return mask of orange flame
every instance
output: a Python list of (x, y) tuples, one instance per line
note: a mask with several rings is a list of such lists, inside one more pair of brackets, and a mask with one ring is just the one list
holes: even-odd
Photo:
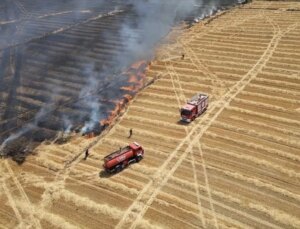
[(135, 90), (135, 86), (131, 85), (132, 86), (125, 86), (121, 87), (122, 90), (127, 91), (134, 91)]
[(87, 134), (86, 137), (87, 138), (89, 139), (95, 137), (95, 136), (94, 132), (91, 132)]
[(130, 83), (134, 83), (138, 82), (138, 79), (136, 75), (130, 75), (128, 82)]
[(116, 116), (121, 112), (124, 102), (122, 101), (125, 99), (123, 99), (117, 103), (116, 104), (115, 108), (111, 111), (109, 117), (106, 119), (100, 121), (100, 124), (103, 125), (110, 125), (113, 121)]
[(130, 66), (126, 72), (122, 74), (129, 76), (128, 77), (128, 83), (132, 84), (130, 86), (120, 88), (126, 91), (132, 91), (133, 93), (138, 91), (139, 89), (143, 87), (143, 83), (145, 78), (146, 77), (145, 72), (148, 66), (147, 62), (142, 60), (143, 61), (138, 61)]
[(147, 62), (145, 60), (141, 60), (139, 61), (138, 61), (132, 64), (129, 69), (132, 68), (136, 69), (140, 69), (143, 65), (147, 65)]
[(124, 97), (126, 99), (129, 101), (133, 98), (131, 95), (127, 94), (125, 94)]
[(116, 105), (114, 109), (110, 112), (109, 118), (99, 121), (102, 126), (106, 125), (110, 125), (113, 121), (115, 117), (119, 114), (125, 109), (125, 105), (133, 98), (132, 95), (142, 88), (144, 84), (143, 83), (146, 76), (145, 72), (148, 66), (147, 62), (143, 60), (139, 61), (138, 61), (130, 66), (126, 72), (123, 72), (123, 75), (128, 76), (128, 83), (131, 85), (121, 87), (120, 89), (125, 91), (132, 94), (125, 94), (119, 101), (113, 101)]

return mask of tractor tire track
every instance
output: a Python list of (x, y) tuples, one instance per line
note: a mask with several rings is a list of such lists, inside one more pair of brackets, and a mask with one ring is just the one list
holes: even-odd
[[(206, 228), (206, 223), (202, 205), (201, 200), (199, 189), (199, 185), (198, 181), (197, 170), (195, 164), (194, 152), (192, 149), (190, 153), (191, 157), (191, 162), (193, 171), (194, 185), (195, 190), (197, 199), (198, 207), (200, 216), (202, 223), (203, 228)], [(204, 159), (202, 158), (203, 159), (202, 163), (201, 163), (204, 168)]]
[[(33, 205), (29, 199), (21, 184), (20, 183), (14, 173), (7, 161), (6, 159), (4, 162), (4, 164), (10, 176), (13, 180), (18, 190), (21, 195), (22, 199), (28, 206), (28, 208), (32, 209), (34, 208)], [(29, 215), (32, 223), (35, 225), (35, 228), (41, 228), (41, 225), (39, 220), (35, 218), (35, 217), (32, 212)]]
[[(7, 177), (3, 177), (1, 183), (2, 183), (2, 187), (5, 195), (6, 195), (8, 199), (8, 203), (9, 203), (11, 208), (12, 208), (17, 219), (20, 226), (24, 221), (23, 220), (23, 218), (18, 208), (17, 207), (13, 197), (11, 194), (11, 192), (8, 187), (7, 188), (6, 181)], [(5, 172), (3, 168), (4, 164), (2, 161), (0, 171), (3, 175)]]
[(17, 219), (18, 223), (19, 221), (19, 226), (21, 226), (24, 221), (23, 217), (22, 216), (17, 207), (13, 197), (12, 196), (9, 189), (5, 183), (6, 182), (2, 182), (2, 187), (6, 196), (7, 196), (8, 200), (8, 202), (10, 206), (13, 210)]
[(51, 185), (47, 186), (42, 196), (43, 196), (42, 201), (41, 199), (40, 206), (44, 208), (45, 208), (52, 202), (54, 198), (53, 197), (56, 193), (60, 193), (65, 187), (66, 183), (66, 180), (69, 178), (71, 170), (79, 163), (80, 163), (82, 159), (81, 155), (83, 155), (87, 149), (90, 149), (100, 141), (102, 137), (102, 135), (100, 135), (94, 140), (90, 143), (82, 150), (74, 155), (71, 159), (69, 159), (69, 155), (66, 156), (66, 161), (62, 170), (59, 171), (56, 175), (54, 181), (51, 182)]
[(205, 162), (204, 164), (204, 155), (200, 144), (198, 140), (197, 145), (202, 161), (201, 165), (202, 165), (204, 177), (205, 179), (205, 184), (206, 190), (208, 194), (208, 198), (210, 206), (211, 209), (213, 214), (215, 225), (217, 229), (219, 228), (218, 221), (216, 216), (216, 212), (214, 207), (213, 200), (211, 192), (211, 189), (209, 183), (207, 172), (207, 166)]
[[(180, 97), (183, 99), (185, 103), (186, 99), (180, 83), (180, 80), (177, 74), (172, 65), (169, 66), (165, 66), (168, 71), (171, 77), (173, 88), (176, 95), (177, 103), (178, 101), (179, 108), (181, 107)], [(201, 202), (200, 194), (198, 188), (199, 185), (198, 184), (197, 171), (195, 165), (194, 153), (192, 149), (190, 153), (192, 161), (191, 159), (193, 171), (194, 182), (195, 190), (197, 198), (197, 202), (200, 216), (203, 228), (206, 228), (206, 224), (205, 217), (203, 213), (203, 210)], [(177, 90), (175, 85), (175, 81), (173, 76), (173, 72), (176, 76), (176, 80), (177, 84), (179, 87), (180, 94), (181, 96), (179, 97), (177, 93)], [(186, 136), (188, 133), (188, 131), (186, 127), (185, 130)]]

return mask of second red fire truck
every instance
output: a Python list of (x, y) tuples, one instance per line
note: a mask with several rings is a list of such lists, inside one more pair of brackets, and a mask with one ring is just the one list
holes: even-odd
[(208, 96), (204, 94), (200, 93), (199, 93), (194, 96), (182, 107), (180, 111), (181, 115), (181, 121), (188, 122), (188, 123), (192, 121), (197, 117), (204, 113), (208, 107)]

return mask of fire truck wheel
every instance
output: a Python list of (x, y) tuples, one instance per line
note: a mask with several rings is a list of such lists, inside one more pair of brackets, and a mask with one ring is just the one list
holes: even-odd
[(118, 165), (115, 170), (116, 170), (117, 173), (121, 171), (122, 170), (122, 166), (120, 165)]
[(136, 160), (137, 163), (142, 160), (142, 156), (138, 156), (137, 155)]

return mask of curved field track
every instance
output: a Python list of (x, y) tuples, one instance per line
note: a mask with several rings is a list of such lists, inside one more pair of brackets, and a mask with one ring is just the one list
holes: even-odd
[[(175, 29), (169, 35), (167, 42), (157, 49), (156, 60), (152, 62), (147, 74), (148, 81), (155, 79), (154, 83), (139, 93), (113, 127), (106, 135), (90, 139), (75, 137), (64, 145), (41, 144), (22, 166), (17, 166), (10, 161), (1, 161), (0, 227), (9, 228), (21, 227), (44, 228), (212, 228), (300, 228), (300, 38), (300, 2), (278, 1), (255, 1), (250, 4), (227, 11), (187, 29)], [(134, 164), (120, 173), (109, 177), (102, 173), (102, 157), (131, 141), (136, 141), (145, 147), (145, 158), (138, 164)], [(207, 112), (188, 125), (180, 124), (178, 109), (199, 90), (210, 95), (210, 104)], [(90, 148), (90, 158), (83, 160), (86, 148)], [(128, 140), (129, 128), (133, 128), (133, 136)], [(186, 58), (181, 58), (183, 52)]]

